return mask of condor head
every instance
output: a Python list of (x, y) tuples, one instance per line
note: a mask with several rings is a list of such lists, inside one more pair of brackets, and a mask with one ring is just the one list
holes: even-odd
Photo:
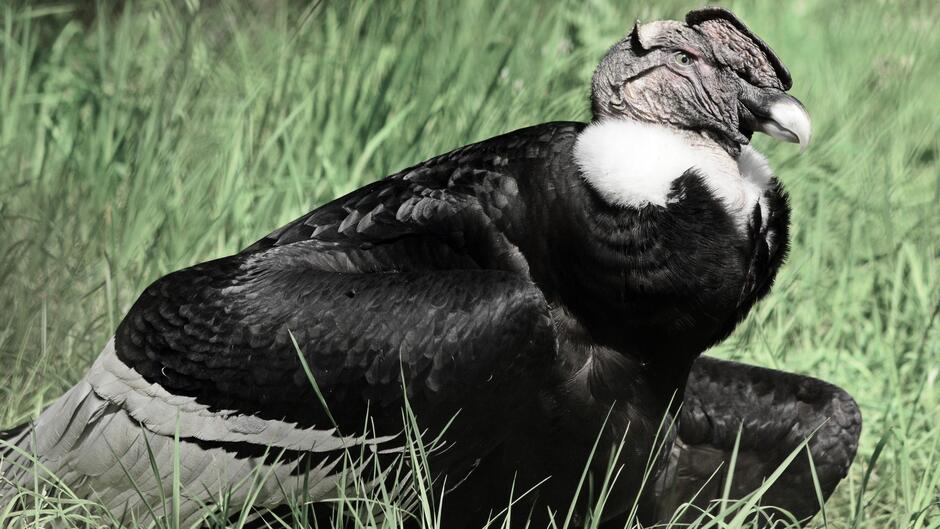
[(592, 108), (595, 120), (626, 118), (699, 132), (719, 143), (732, 156), (737, 158), (742, 145), (749, 143), (752, 133), (759, 130), (781, 140), (797, 143), (804, 149), (810, 140), (811, 128), (809, 117), (801, 102), (786, 93), (792, 85), (790, 74), (772, 50), (728, 10), (710, 7), (689, 12), (684, 22), (668, 20), (636, 24), (629, 35), (609, 50), (596, 69), (592, 82)]

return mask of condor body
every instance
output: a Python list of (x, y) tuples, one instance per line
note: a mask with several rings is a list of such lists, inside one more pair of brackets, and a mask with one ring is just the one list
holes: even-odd
[[(296, 496), (318, 499), (333, 496), (344, 473), (362, 470), (343, 463), (343, 451), (361, 446), (376, 454), (400, 446), (404, 396), (429, 436), (444, 431), (448, 449), (432, 455), (432, 467), (450, 487), (444, 506), (447, 526), (485, 520), (505, 506), (512, 491), (539, 485), (518, 507), (537, 524), (568, 508), (586, 464), (592, 481), (583, 491), (598, 490), (613, 455), (618, 475), (602, 516), (615, 524), (640, 496), (643, 522), (668, 521), (679, 504), (694, 499), (702, 507), (721, 494), (716, 485), (742, 427), (733, 494), (752, 492), (807, 435), (824, 496), (832, 492), (854, 456), (861, 421), (855, 404), (842, 390), (813, 379), (698, 356), (727, 335), (769, 289), (788, 248), (789, 209), (786, 196), (763, 156), (748, 145), (751, 133), (761, 131), (805, 146), (809, 139), (809, 116), (789, 94), (790, 76), (771, 50), (727, 11), (711, 8), (690, 13), (684, 22), (662, 21), (639, 25), (603, 58), (592, 81), (592, 123), (547, 123), (519, 130), (443, 154), (341, 197), (284, 226), (237, 254), (166, 275), (143, 292), (85, 378), (31, 423), (9, 432), (0, 500), (12, 500), (18, 487), (33, 483), (29, 453), (72, 489), (118, 512), (146, 519), (161, 501), (160, 486), (172, 476), (175, 436), (179, 439), (182, 520), (194, 524), (220, 491), (231, 491), (233, 506), (256, 492), (254, 506), (275, 508)], [(764, 498), (805, 518), (820, 508), (806, 461), (794, 463)], [(253, 493), (243, 478), (253, 470), (271, 477)], [(326, 403), (326, 412), (307, 375), (305, 363)], [(150, 469), (149, 448), (162, 474)]]

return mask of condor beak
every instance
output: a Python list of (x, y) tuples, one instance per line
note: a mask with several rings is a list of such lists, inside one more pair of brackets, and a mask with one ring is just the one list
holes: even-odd
[(747, 124), (755, 131), (760, 131), (780, 140), (799, 144), (802, 152), (807, 147), (811, 138), (811, 120), (805, 108), (800, 101), (780, 90), (767, 88), (760, 89), (754, 88), (746, 91), (740, 100), (747, 111)]

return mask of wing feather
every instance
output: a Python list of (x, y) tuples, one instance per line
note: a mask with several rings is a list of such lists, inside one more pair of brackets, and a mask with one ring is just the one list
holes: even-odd
[[(680, 505), (689, 501), (701, 489), (695, 504), (704, 508), (720, 497), (739, 428), (741, 432), (741, 442), (732, 483), (732, 497), (740, 498), (761, 486), (766, 478), (775, 471), (788, 455), (806, 439), (817, 471), (824, 499), (828, 497), (847, 472), (856, 452), (861, 428), (861, 416), (855, 401), (842, 389), (814, 378), (716, 359), (702, 356), (693, 366), (680, 415), (677, 439), (656, 487), (658, 519), (667, 521)], [(761, 504), (785, 508), (799, 519), (807, 519), (820, 510), (807, 457), (797, 457), (762, 499)]]

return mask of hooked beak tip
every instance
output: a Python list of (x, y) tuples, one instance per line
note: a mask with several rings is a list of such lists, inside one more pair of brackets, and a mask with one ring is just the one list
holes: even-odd
[(797, 99), (785, 94), (770, 105), (766, 114), (759, 122), (758, 130), (778, 139), (799, 144), (800, 152), (805, 151), (811, 140), (812, 134), (811, 119), (804, 107)]

